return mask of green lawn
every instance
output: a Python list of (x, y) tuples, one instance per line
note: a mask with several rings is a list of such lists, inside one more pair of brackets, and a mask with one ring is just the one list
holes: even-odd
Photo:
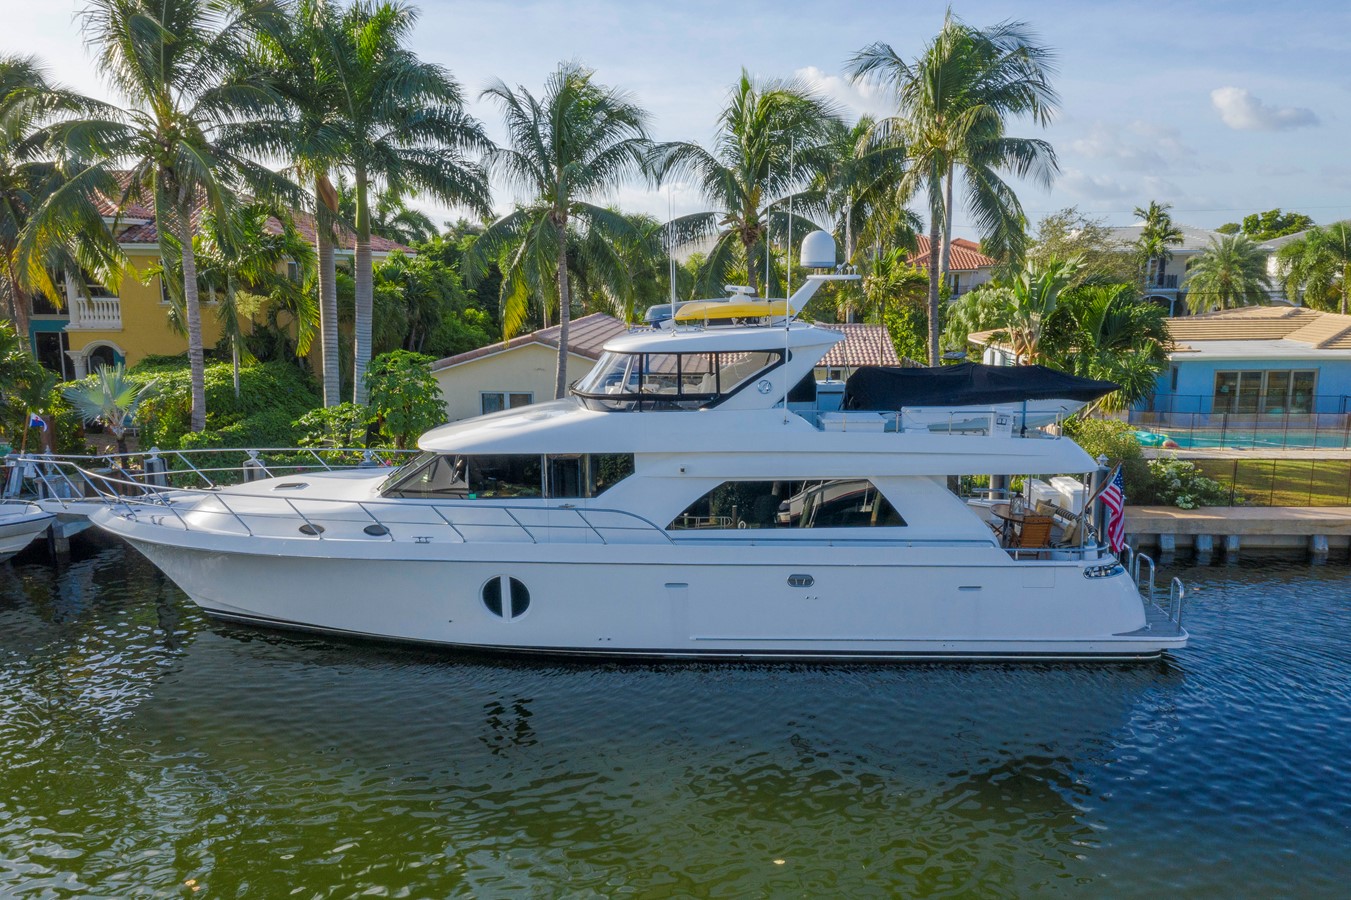
[(1351, 506), (1351, 461), (1339, 460), (1202, 459), (1192, 461), (1209, 477), (1236, 491), (1236, 505), (1273, 506)]

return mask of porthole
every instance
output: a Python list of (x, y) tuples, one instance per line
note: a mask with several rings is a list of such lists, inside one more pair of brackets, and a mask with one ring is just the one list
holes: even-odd
[(310, 523), (306, 523), (299, 526), (300, 533), (312, 536), (317, 536), (322, 534), (325, 530), (324, 526)]
[(497, 576), (484, 583), (481, 594), (485, 606), (490, 613), (505, 620), (513, 620), (523, 615), (529, 607), (530, 601), (529, 591), (521, 581), (515, 578), (506, 576)]
[(371, 536), (384, 536), (389, 534), (389, 530), (385, 525), (377, 523), (373, 523), (363, 527), (363, 532)]

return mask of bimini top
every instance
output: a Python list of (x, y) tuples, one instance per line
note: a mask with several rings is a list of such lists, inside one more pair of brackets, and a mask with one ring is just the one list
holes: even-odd
[(927, 368), (861, 367), (846, 381), (844, 408), (852, 410), (894, 410), (910, 407), (946, 407), (983, 406), (1038, 400), (1059, 399), (1091, 402), (1119, 388), (1115, 383), (1078, 377), (1041, 366), (992, 366), (973, 363)]

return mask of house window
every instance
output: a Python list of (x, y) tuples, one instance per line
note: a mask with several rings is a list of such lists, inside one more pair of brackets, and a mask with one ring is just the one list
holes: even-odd
[(675, 530), (701, 529), (722, 530), (729, 529), (895, 527), (906, 526), (905, 522), (884, 495), (867, 479), (815, 479), (788, 481), (727, 481), (699, 498), (672, 521), (668, 528)]
[(527, 392), (481, 392), (481, 414), (487, 414), (527, 405), (533, 403), (533, 393)]
[(300, 268), (297, 262), (291, 261), (286, 262), (287, 272), (287, 277), (292, 283), (300, 283)]
[(1316, 370), (1241, 370), (1216, 372), (1212, 411), (1218, 413), (1228, 413), (1248, 415), (1265, 414), (1275, 415), (1292, 414), (1310, 414), (1313, 410), (1317, 374)]

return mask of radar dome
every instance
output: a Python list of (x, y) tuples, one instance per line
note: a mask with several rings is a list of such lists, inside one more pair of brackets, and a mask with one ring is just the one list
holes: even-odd
[(827, 231), (817, 230), (806, 235), (801, 244), (801, 263), (803, 267), (816, 269), (827, 268), (833, 269), (837, 265), (835, 243), (832, 237)]

